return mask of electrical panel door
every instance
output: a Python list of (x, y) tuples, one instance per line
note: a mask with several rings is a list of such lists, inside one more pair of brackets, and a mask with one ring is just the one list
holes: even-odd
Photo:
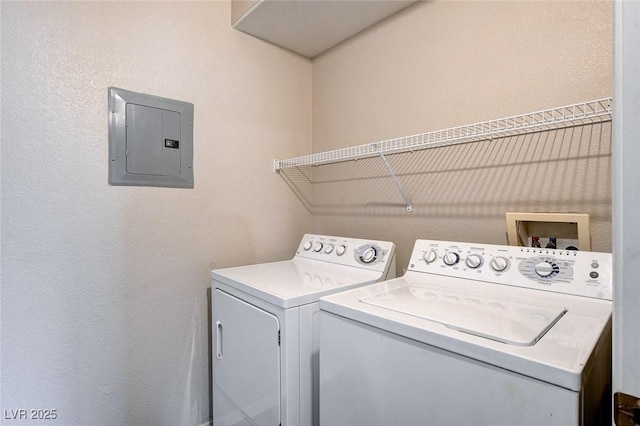
[(180, 134), (180, 114), (174, 111), (133, 104), (126, 104), (126, 114), (127, 118), (126, 133), (127, 150), (126, 161), (126, 169), (128, 173), (165, 176), (180, 176), (180, 156), (179, 143), (181, 139)]

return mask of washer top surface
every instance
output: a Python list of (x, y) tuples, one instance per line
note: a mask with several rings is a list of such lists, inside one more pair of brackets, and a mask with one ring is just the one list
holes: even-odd
[(267, 302), (285, 309), (310, 303), (317, 302), (320, 297), (358, 286), (374, 283), (384, 278), (392, 266), (395, 246), (389, 242), (314, 235), (306, 234), (302, 240), (295, 256), (290, 260), (213, 270), (211, 276), (214, 283), (219, 282), (237, 289)]
[[(462, 243), (437, 243), (437, 255), (430, 254), (435, 245), (418, 239), (407, 272), (403, 277), (324, 297), (320, 301), (321, 310), (368, 325), (467, 357), (577, 391), (581, 389), (584, 377), (590, 369), (594, 350), (605, 344), (605, 335), (610, 332), (612, 304), (610, 300), (583, 295), (608, 294), (610, 274), (610, 254), (581, 252), (572, 256), (547, 251), (544, 255), (548, 259), (562, 258), (553, 262), (554, 275), (541, 277), (531, 273), (533, 267), (539, 264), (540, 253), (525, 253), (519, 248), (503, 246), (466, 246)], [(591, 270), (583, 271), (581, 256), (590, 267), (596, 264), (599, 273), (596, 280)], [(459, 257), (455, 263), (448, 254), (453, 246)], [(498, 256), (507, 260), (498, 264), (492, 261)], [(530, 255), (535, 257), (535, 262), (530, 262)]]
[(361, 298), (361, 302), (437, 322), (449, 328), (511, 345), (530, 346), (536, 343), (568, 310), (562, 305), (545, 303), (533, 300), (519, 300), (513, 297), (500, 297), (477, 288), (466, 291), (435, 283), (413, 283), (383, 291), (374, 295)]

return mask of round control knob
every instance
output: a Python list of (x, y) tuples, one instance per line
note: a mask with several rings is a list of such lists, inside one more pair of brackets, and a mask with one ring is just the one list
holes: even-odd
[(430, 249), (429, 251), (425, 252), (423, 256), (423, 260), (428, 264), (432, 263), (433, 262), (437, 259), (437, 251), (434, 249)]
[(452, 266), (458, 263), (460, 258), (458, 254), (454, 252), (448, 252), (443, 256), (443, 260), (446, 265), (451, 266)]
[(493, 258), (490, 263), (490, 267), (495, 271), (497, 272), (501, 272), (507, 269), (509, 265), (509, 261), (507, 258), (500, 256)]
[(334, 245), (332, 244), (328, 244), (325, 248), (324, 252), (325, 254), (329, 254), (333, 252), (334, 248)]
[(475, 269), (481, 266), (482, 262), (482, 258), (480, 255), (474, 254), (470, 254), (466, 259), (466, 265), (470, 268)]
[(310, 250), (312, 246), (312, 242), (310, 241), (306, 241), (303, 246), (304, 250)]
[(553, 274), (557, 267), (556, 265), (547, 261), (542, 261), (533, 266), (536, 273), (537, 274), (541, 277), (548, 277)]
[(346, 251), (347, 247), (344, 245), (339, 245), (336, 250), (336, 254), (339, 256), (342, 256)]
[(319, 242), (315, 244), (314, 249), (315, 252), (320, 252), (322, 250), (323, 246), (324, 245), (320, 242)]
[(362, 253), (359, 257), (362, 262), (366, 264), (372, 263), (376, 259), (377, 255), (376, 249), (374, 247), (370, 247), (365, 250)]

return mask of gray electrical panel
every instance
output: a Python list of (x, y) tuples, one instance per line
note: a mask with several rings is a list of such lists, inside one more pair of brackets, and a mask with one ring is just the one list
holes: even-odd
[(111, 87), (109, 91), (109, 184), (114, 185), (144, 186), (194, 188), (193, 161), (193, 126), (194, 108), (193, 104), (125, 90)]

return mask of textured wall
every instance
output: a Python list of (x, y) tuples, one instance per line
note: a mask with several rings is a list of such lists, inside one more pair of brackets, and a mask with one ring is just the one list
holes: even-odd
[[(82, 425), (195, 425), (209, 421), (207, 296), (211, 268), (288, 258), (302, 235), (311, 225), (310, 215), (271, 167), (271, 159), (300, 155), (311, 150), (311, 66), (310, 61), (230, 29), (228, 2), (38, 2), (2, 2), (2, 264), (2, 346), (1, 409), (57, 409), (57, 420), (47, 424)], [(195, 103), (194, 142), (195, 190), (107, 186), (107, 89), (109, 85)]]
[[(313, 60), (313, 151), (318, 152), (494, 119), (612, 95), (612, 3), (608, 2), (420, 2)], [(395, 156), (389, 159), (415, 208), (408, 214), (399, 195), (378, 159), (324, 166), (303, 172), (313, 175), (314, 185), (311, 191), (300, 173), (292, 172), (291, 180), (304, 190), (308, 207), (314, 214), (314, 227), (317, 232), (363, 236), (394, 241), (398, 246), (398, 268), (401, 273), (416, 238), (425, 238), (506, 244), (505, 211), (577, 211), (591, 214), (594, 251), (611, 251), (611, 166), (610, 123), (589, 126)]]

